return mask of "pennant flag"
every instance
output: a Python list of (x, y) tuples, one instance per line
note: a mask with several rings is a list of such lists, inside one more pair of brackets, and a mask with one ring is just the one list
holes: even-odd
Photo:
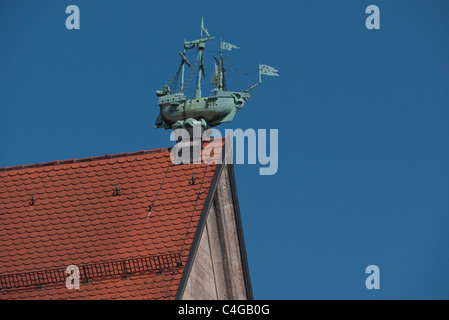
[(279, 71), (272, 67), (267, 65), (259, 65), (259, 69), (261, 74), (271, 76), (278, 76), (280, 75), (276, 73)]
[(240, 48), (233, 44), (228, 43), (226, 42), (222, 42), (222, 48), (220, 49), (231, 51), (233, 49), (240, 49)]
[(201, 30), (205, 32), (206, 33), (209, 38), (210, 36), (207, 29), (205, 28), (203, 18), (202, 16), (201, 26)]

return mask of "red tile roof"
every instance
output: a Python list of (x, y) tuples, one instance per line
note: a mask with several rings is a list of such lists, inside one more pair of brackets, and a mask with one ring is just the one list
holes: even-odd
[[(15, 167), (0, 169), (0, 299), (173, 299), (176, 294), (196, 229), (217, 165), (213, 164), (171, 164), (169, 148), (134, 153)], [(93, 275), (90, 283), (81, 283), (80, 289), (67, 289), (65, 285), (65, 267), (74, 264), (81, 268), (81, 280), (88, 278), (82, 273), (90, 270)], [(58, 273), (64, 277), (64, 282), (49, 283), (50, 275)], [(124, 264), (130, 271), (129, 277), (122, 277)], [(172, 258), (160, 268), (161, 258)], [(23, 273), (24, 282), (19, 283), (17, 273)], [(43, 287), (38, 288), (35, 283), (46, 283)], [(83, 269), (88, 264), (94, 264), (91, 268)], [(53, 274), (50, 269), (57, 269)], [(222, 141), (215, 140), (221, 145)]]

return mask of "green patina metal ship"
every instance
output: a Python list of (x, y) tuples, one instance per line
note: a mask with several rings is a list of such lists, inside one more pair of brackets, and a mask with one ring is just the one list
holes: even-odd
[[(207, 42), (216, 38), (210, 36), (202, 19), (201, 26), (201, 34), (200, 39), (191, 41), (184, 41), (184, 52), (177, 51), (182, 59), (179, 69), (173, 78), (160, 90), (156, 91), (160, 113), (156, 120), (155, 127), (157, 128), (174, 129), (199, 125), (205, 128), (213, 127), (223, 123), (232, 121), (237, 111), (243, 107), (250, 97), (249, 91), (261, 84), (261, 74), (276, 75), (275, 73), (270, 74), (263, 71), (278, 71), (273, 68), (263, 65), (259, 65), (259, 81), (247, 89), (240, 92), (226, 90), (224, 61), (223, 56), (223, 49), (228, 50), (239, 47), (220, 41), (220, 59), (214, 58), (216, 62), (215, 67), (215, 72), (212, 78), (211, 82), (214, 86), (210, 95), (206, 97), (202, 96), (201, 85), (201, 76), (205, 77), (205, 71), (203, 61), (203, 55)], [(191, 81), (194, 75), (197, 77), (194, 98), (188, 100), (185, 92), (187, 87)], [(186, 56), (186, 50), (198, 50), (194, 67), (191, 66)], [(170, 85), (176, 83), (176, 88), (179, 76), (181, 76), (181, 83), (179, 91), (175, 92), (171, 92)], [(184, 79), (185, 67), (186, 65), (192, 69), (186, 82)], [(208, 36), (203, 38), (203, 31)]]

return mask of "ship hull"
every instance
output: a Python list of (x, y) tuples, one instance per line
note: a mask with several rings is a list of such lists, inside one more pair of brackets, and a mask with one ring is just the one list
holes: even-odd
[(236, 112), (242, 108), (250, 96), (249, 93), (222, 91), (218, 91), (215, 96), (198, 98), (185, 100), (185, 96), (179, 94), (171, 95), (167, 95), (159, 98), (160, 114), (155, 126), (169, 128), (182, 127), (186, 125), (188, 119), (200, 120), (204, 120), (207, 127), (212, 127), (232, 120)]

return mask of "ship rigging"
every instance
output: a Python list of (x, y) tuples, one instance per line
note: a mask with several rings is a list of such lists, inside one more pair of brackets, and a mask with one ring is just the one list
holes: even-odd
[[(160, 112), (155, 124), (156, 128), (174, 129), (199, 125), (206, 129), (232, 120), (237, 112), (243, 107), (250, 97), (249, 92), (261, 84), (261, 74), (278, 76), (276, 69), (265, 65), (259, 65), (258, 74), (260, 80), (242, 91), (229, 91), (224, 60), (223, 50), (239, 49), (234, 45), (220, 40), (219, 58), (213, 57), (215, 61), (215, 71), (212, 77), (211, 82), (214, 87), (209, 96), (203, 96), (201, 79), (205, 76), (204, 53), (207, 43), (216, 38), (208, 33), (202, 18), (200, 39), (189, 41), (184, 41), (183, 52), (178, 51), (181, 58), (181, 63), (176, 73), (168, 83), (162, 89), (156, 91)], [(186, 93), (194, 77), (196, 78), (193, 98), (187, 99)], [(229, 69), (235, 73), (248, 76), (250, 74), (240, 72), (228, 62)], [(189, 61), (188, 57), (196, 52), (196, 57), (193, 67)], [(189, 74), (185, 78), (186, 66), (190, 68)], [(178, 91), (178, 85), (179, 77), (181, 81)]]

